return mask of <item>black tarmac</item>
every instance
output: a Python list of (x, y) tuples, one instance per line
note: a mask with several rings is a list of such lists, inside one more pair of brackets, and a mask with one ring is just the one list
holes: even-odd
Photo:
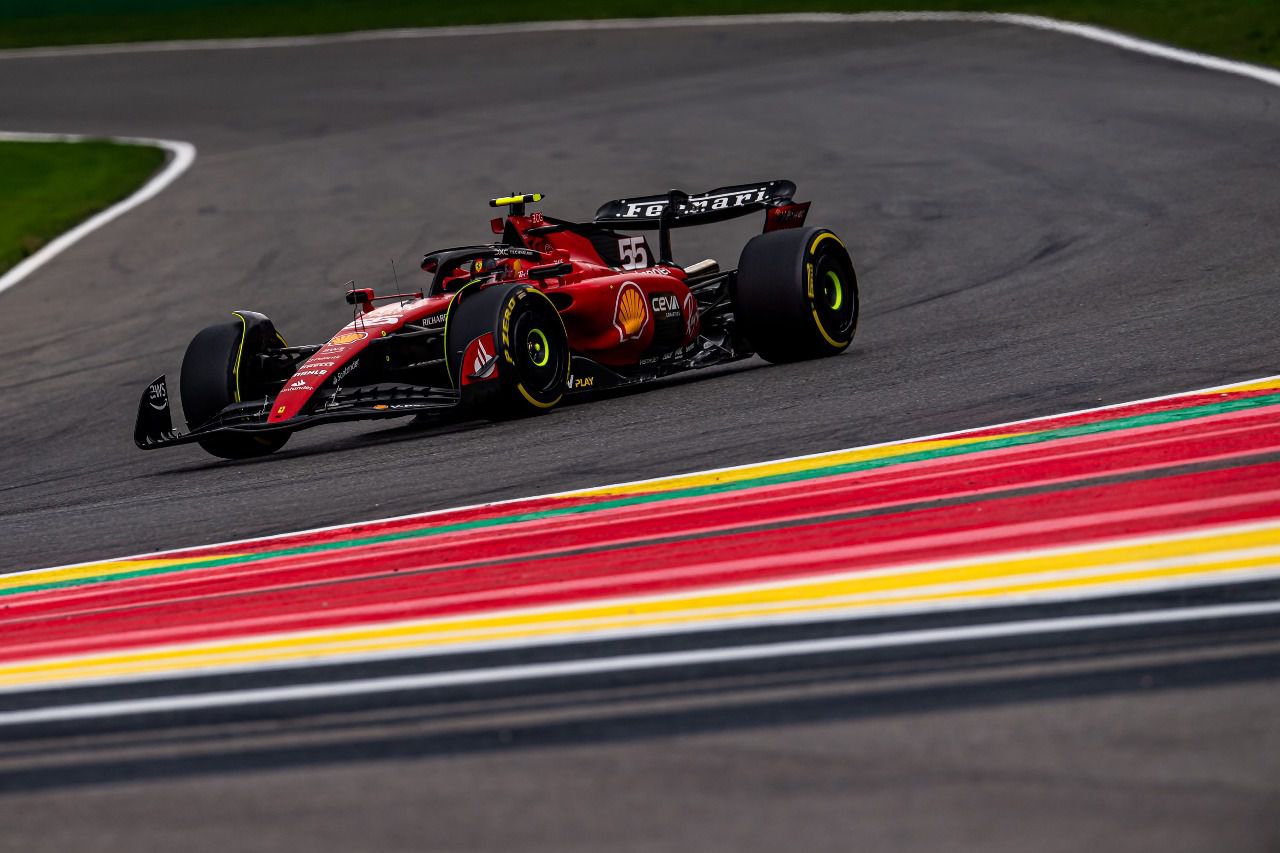
[[(1061, 36), (998, 25), (858, 23), (468, 37), (287, 48), (0, 60), (0, 129), (182, 138), (200, 149), (193, 169), (157, 198), (93, 235), (0, 298), (0, 471), (0, 569), (14, 571), (797, 455), (1101, 405), (1276, 373), (1280, 301), (1280, 89)], [(1268, 850), (1280, 845), (1280, 683), (1273, 637), (1220, 637), (1188, 645), (1026, 661), (976, 653), (935, 685), (879, 683), (908, 675), (765, 666), (718, 690), (650, 694), (596, 683), (552, 709), (485, 705), (451, 731), (419, 706), (235, 725), (211, 722), (140, 732), (86, 734), (0, 758), (0, 849), (377, 850), (1059, 850)], [(175, 378), (187, 340), (237, 307), (267, 312), (291, 342), (320, 341), (346, 321), (345, 281), (389, 289), (393, 258), (403, 283), (427, 249), (487, 240), (488, 197), (512, 191), (545, 191), (550, 214), (587, 218), (606, 198), (786, 177), (814, 202), (810, 220), (844, 236), (859, 270), (865, 311), (853, 349), (839, 358), (775, 368), (753, 361), (509, 424), (351, 425), (301, 433), (276, 457), (241, 464), (216, 461), (195, 447), (143, 454), (130, 441), (138, 394), (161, 371)], [(740, 223), (676, 235), (678, 260), (715, 257), (730, 266), (748, 232)]]

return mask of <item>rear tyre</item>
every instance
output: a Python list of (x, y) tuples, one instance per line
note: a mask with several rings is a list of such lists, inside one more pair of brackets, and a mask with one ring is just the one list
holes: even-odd
[(733, 296), (737, 326), (757, 354), (770, 362), (781, 363), (836, 355), (848, 348), (855, 334), (859, 311), (859, 297), (855, 271), (845, 246), (833, 232), (820, 228), (779, 230), (754, 237), (742, 250)]
[[(472, 413), (499, 420), (547, 412), (561, 401), (568, 381), (569, 357), (567, 334), (556, 308), (542, 292), (526, 284), (510, 284), (460, 292), (446, 322), (446, 350), (451, 381), (461, 389), (463, 406)], [(487, 378), (485, 353), (495, 359), (497, 378)], [(478, 337), (491, 342), (483, 354), (469, 347)]]
[[(254, 372), (255, 356), (263, 350), (263, 334), (246, 334), (249, 323), (238, 315), (235, 321), (207, 327), (194, 337), (184, 355), (181, 372), (180, 394), (189, 429), (194, 429), (204, 425), (229, 405), (244, 399), (243, 391), (255, 391), (263, 382)], [(288, 441), (289, 433), (262, 435), (223, 433), (198, 439), (198, 444), (212, 455), (229, 459), (243, 459), (269, 454), (281, 448)], [(250, 312), (243, 312), (252, 319)]]

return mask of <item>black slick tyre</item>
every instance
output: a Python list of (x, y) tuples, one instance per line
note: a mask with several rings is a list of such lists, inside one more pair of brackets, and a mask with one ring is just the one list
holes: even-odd
[[(180, 396), (189, 429), (195, 429), (207, 423), (227, 406), (255, 396), (260, 380), (253, 373), (254, 358), (261, 349), (261, 334), (247, 334), (249, 322), (238, 314), (235, 321), (206, 327), (193, 338), (184, 355), (181, 371)], [(288, 441), (289, 433), (273, 433), (269, 435), (222, 433), (198, 439), (198, 444), (212, 455), (229, 459), (244, 459), (269, 454), (281, 448)], [(250, 319), (262, 316), (244, 312)]]
[(779, 230), (753, 237), (742, 250), (733, 295), (737, 328), (758, 355), (770, 362), (781, 363), (836, 355), (848, 348), (856, 331), (859, 309), (859, 297), (855, 270), (843, 243), (829, 229), (811, 228)]
[[(460, 388), (465, 410), (492, 419), (506, 419), (547, 412), (562, 400), (568, 379), (570, 357), (566, 330), (556, 308), (542, 292), (526, 284), (515, 283), (486, 286), (472, 285), (460, 292), (449, 309), (444, 337), (451, 383)], [(474, 363), (465, 363), (469, 344), (491, 333), (494, 351), (472, 355)], [(491, 357), (498, 378), (487, 379), (489, 361)]]

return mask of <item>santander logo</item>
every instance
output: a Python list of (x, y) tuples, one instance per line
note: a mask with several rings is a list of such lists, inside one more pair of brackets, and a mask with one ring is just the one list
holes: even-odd
[(472, 365), (471, 373), (476, 374), (480, 373), (483, 368), (492, 358), (492, 354), (486, 350), (483, 338), (477, 344), (476, 356)]

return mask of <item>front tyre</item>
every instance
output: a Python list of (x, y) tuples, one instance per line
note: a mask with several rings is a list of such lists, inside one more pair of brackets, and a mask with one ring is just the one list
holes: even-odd
[[(189, 429), (196, 429), (207, 423), (229, 405), (257, 396), (263, 380), (256, 372), (257, 355), (278, 337), (266, 317), (246, 311), (235, 313), (236, 321), (206, 327), (195, 336), (186, 350), (181, 367), (180, 394)], [(243, 459), (270, 454), (281, 448), (288, 440), (288, 432), (264, 435), (220, 433), (198, 439), (198, 444), (210, 454), (227, 459)]]
[[(566, 330), (556, 308), (542, 292), (526, 284), (508, 284), (460, 292), (446, 322), (446, 344), (451, 380), (461, 389), (463, 403), (470, 411), (494, 419), (507, 419), (549, 411), (562, 400), (568, 379), (570, 357)], [(485, 354), (493, 360), (492, 371)]]
[(836, 355), (848, 348), (855, 334), (859, 311), (859, 296), (855, 271), (845, 246), (831, 230), (821, 228), (780, 230), (756, 236), (746, 244), (741, 255), (733, 295), (737, 326), (757, 354), (770, 362), (781, 363)]

